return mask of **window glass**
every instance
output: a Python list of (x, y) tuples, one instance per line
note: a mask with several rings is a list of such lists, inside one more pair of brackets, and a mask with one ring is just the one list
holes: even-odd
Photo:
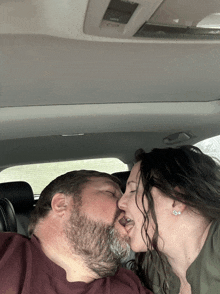
[(194, 145), (201, 149), (201, 151), (205, 153), (220, 162), (220, 136), (216, 136), (202, 141)]
[(16, 166), (5, 169), (0, 172), (0, 183), (4, 182), (19, 181), (24, 181), (28, 182), (31, 186), (35, 195), (40, 194), (44, 187), (50, 182), (58, 176), (72, 170), (79, 170), (83, 169), (90, 170), (96, 170), (102, 172), (112, 173), (122, 171), (128, 171), (128, 166), (118, 159), (114, 158), (103, 158), (101, 159), (95, 159), (83, 160), (59, 162), (46, 163)]

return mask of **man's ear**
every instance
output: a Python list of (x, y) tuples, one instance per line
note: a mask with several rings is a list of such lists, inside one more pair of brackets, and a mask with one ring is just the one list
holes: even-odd
[(71, 197), (67, 197), (65, 194), (61, 193), (56, 193), (53, 197), (51, 202), (51, 206), (54, 213), (55, 213), (61, 217), (66, 213), (70, 200), (69, 198)]

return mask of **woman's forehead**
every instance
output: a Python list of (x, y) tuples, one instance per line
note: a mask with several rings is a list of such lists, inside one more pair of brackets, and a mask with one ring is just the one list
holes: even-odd
[(140, 175), (140, 166), (141, 162), (140, 161), (136, 163), (133, 167), (131, 171), (129, 179), (131, 177), (132, 177), (136, 179), (137, 180), (139, 179)]
[(140, 162), (139, 162), (135, 164), (132, 169), (129, 177), (127, 181), (127, 185), (129, 185), (133, 183), (138, 184), (139, 184), (140, 180)]

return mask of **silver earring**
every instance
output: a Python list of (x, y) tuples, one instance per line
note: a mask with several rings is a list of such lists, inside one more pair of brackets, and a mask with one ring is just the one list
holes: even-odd
[(181, 214), (181, 212), (179, 210), (178, 213), (175, 209), (173, 212), (174, 216), (175, 214), (176, 216)]

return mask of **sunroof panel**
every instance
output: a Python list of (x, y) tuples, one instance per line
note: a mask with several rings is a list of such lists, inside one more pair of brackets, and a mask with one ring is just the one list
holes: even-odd
[(201, 21), (211, 14), (220, 13), (220, 1), (212, 0), (166, 0), (161, 4), (152, 16), (148, 21), (149, 23), (154, 24), (168, 25), (179, 26), (196, 27)]
[(212, 0), (205, 0), (201, 1), (197, 0), (165, 0), (158, 8), (152, 16), (137, 32), (134, 36), (137, 37), (179, 38), (200, 39), (220, 39), (220, 1)]

